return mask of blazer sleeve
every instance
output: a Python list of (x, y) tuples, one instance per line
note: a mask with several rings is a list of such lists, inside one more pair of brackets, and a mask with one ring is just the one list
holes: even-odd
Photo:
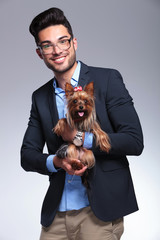
[(47, 154), (43, 154), (43, 150), (45, 142), (44, 138), (41, 124), (37, 109), (36, 108), (36, 104), (34, 98), (34, 94), (33, 92), (32, 99), (32, 104), (29, 122), (28, 125), (23, 141), (21, 149), (21, 165), (25, 171), (32, 171), (47, 175), (49, 175), (50, 174), (46, 166), (46, 160), (49, 155)]
[[(109, 136), (111, 144), (111, 149), (109, 154), (114, 155), (119, 155), (123, 156), (130, 155), (141, 155), (143, 148), (143, 136), (140, 122), (133, 103), (132, 98), (129, 94), (126, 88), (121, 75), (117, 70), (111, 70), (109, 77), (107, 82), (106, 80), (106, 89), (105, 98), (106, 110), (108, 118), (109, 126), (109, 131), (107, 132)], [(105, 154), (99, 151), (98, 150), (98, 154)], [(108, 126), (104, 126), (105, 130)], [(97, 154), (97, 149), (96, 152)], [(106, 124), (107, 125), (107, 121)]]

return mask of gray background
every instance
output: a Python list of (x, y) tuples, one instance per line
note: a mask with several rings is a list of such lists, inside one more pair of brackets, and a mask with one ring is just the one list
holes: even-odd
[(0, 180), (0, 240), (38, 240), (40, 229), (39, 223), (41, 206), (48, 184), (48, 178), (34, 173), (26, 173), (20, 166), (19, 152), (23, 136), (27, 126), (31, 102), (31, 95), (33, 91), (52, 77), (52, 72), (46, 68), (36, 54), (34, 41), (28, 30), (28, 26), (35, 15), (48, 8), (54, 6), (62, 8), (73, 26), (73, 30), (78, 40), (77, 58), (90, 65), (116, 68), (122, 73), (126, 86), (134, 99), (135, 106), (141, 120), (145, 139), (145, 149), (141, 157), (129, 157), (135, 188), (139, 204), (140, 211), (125, 217), (125, 232), (121, 240), (160, 240), (159, 216), (160, 210), (159, 204), (160, 200), (160, 191), (159, 184), (160, 178), (159, 141), (160, 133), (159, 129), (160, 115), (159, 107), (160, 101), (159, 91), (160, 61), (160, 0), (101, 0), (97, 1), (89, 0), (84, 1), (68, 0), (46, 1), (34, 0), (0, 0), (0, 54), (1, 58), (0, 85), (0, 109), (1, 113), (0, 122), (0, 135), (1, 156), (0, 165), (1, 169)]

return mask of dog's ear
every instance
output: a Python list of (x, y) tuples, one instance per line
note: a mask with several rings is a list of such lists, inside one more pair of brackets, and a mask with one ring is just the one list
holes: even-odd
[(84, 87), (84, 91), (88, 93), (86, 94), (89, 94), (92, 98), (94, 95), (94, 86), (93, 82), (91, 82)]
[(71, 84), (67, 83), (66, 82), (65, 89), (65, 94), (67, 98), (70, 96), (72, 96), (74, 93), (74, 89)]

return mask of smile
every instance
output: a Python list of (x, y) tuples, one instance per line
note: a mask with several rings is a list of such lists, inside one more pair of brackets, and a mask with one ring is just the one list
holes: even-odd
[(62, 57), (58, 58), (54, 59), (53, 58), (54, 62), (58, 63), (62, 63), (64, 61), (65, 57)]

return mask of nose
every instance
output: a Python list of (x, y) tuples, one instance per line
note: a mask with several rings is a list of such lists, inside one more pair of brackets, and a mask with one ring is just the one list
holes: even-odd
[(79, 109), (82, 110), (83, 108), (82, 104), (81, 106), (80, 104)]
[(56, 45), (54, 45), (53, 48), (52, 54), (59, 54), (63, 51)]

